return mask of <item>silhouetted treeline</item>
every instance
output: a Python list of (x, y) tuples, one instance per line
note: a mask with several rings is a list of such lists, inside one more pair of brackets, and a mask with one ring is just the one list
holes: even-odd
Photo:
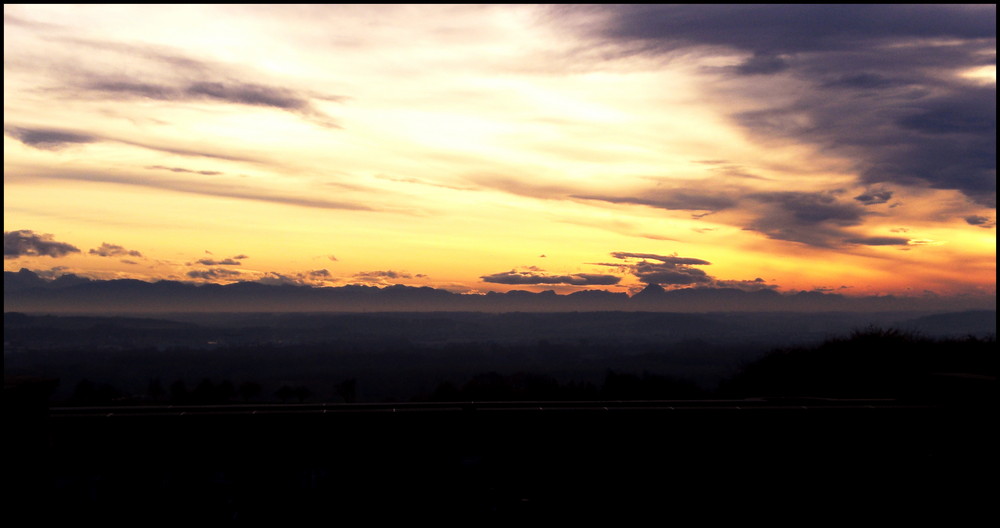
[(799, 347), (777, 350), (748, 364), (736, 375), (720, 385), (719, 394), (738, 397), (757, 396), (784, 397), (882, 398), (948, 400), (953, 399), (994, 401), (997, 394), (998, 355), (995, 338), (933, 339), (911, 332), (871, 327), (853, 332), (849, 337), (829, 339), (815, 347)]

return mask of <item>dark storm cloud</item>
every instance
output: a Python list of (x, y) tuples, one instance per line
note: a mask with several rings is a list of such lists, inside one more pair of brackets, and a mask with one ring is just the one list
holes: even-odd
[(674, 255), (667, 256), (654, 254), (625, 252), (612, 252), (611, 256), (623, 260), (635, 258), (642, 259), (640, 262), (627, 264), (629, 271), (645, 284), (670, 285), (681, 285), (710, 284), (715, 280), (701, 269), (690, 267), (697, 265), (709, 265), (710, 262), (697, 258), (681, 257)]
[(855, 200), (865, 205), (873, 205), (885, 203), (889, 201), (893, 195), (893, 191), (882, 189), (870, 189), (859, 195), (854, 197)]
[(770, 192), (749, 194), (748, 198), (757, 202), (757, 216), (749, 222), (745, 229), (758, 231), (773, 239), (793, 241), (821, 247), (834, 247), (847, 235), (843, 228), (859, 225), (866, 214), (862, 206), (852, 203), (841, 202), (834, 192), (789, 192)]
[(54, 258), (62, 257), (71, 253), (80, 253), (79, 249), (71, 244), (55, 241), (54, 235), (36, 233), (31, 230), (19, 230), (15, 231), (4, 232), (4, 259), (11, 259), (32, 256), (46, 256)]
[(141, 251), (133, 250), (129, 250), (119, 245), (111, 244), (104, 242), (99, 248), (89, 249), (88, 254), (104, 257), (125, 256), (142, 257)]
[(815, 224), (829, 222), (844, 226), (855, 225), (859, 224), (864, 213), (862, 209), (853, 204), (839, 202), (833, 193), (823, 193), (789, 192), (767, 192), (750, 194), (751, 198), (760, 202), (777, 205), (782, 210), (790, 213), (796, 222), (802, 224)]
[(58, 150), (74, 144), (85, 144), (100, 141), (101, 137), (86, 134), (54, 129), (5, 126), (4, 133), (28, 146), (44, 150)]
[(603, 26), (591, 29), (592, 36), (619, 49), (618, 54), (669, 55), (692, 52), (716, 53), (725, 51), (746, 54), (738, 66), (711, 70), (730, 77), (721, 90), (744, 96), (748, 88), (771, 77), (785, 76), (795, 81), (754, 88), (762, 108), (733, 116), (740, 124), (761, 135), (785, 137), (814, 144), (834, 154), (854, 160), (861, 182), (872, 185), (883, 183), (928, 185), (934, 188), (960, 191), (979, 204), (995, 207), (996, 181), (996, 84), (975, 82), (961, 76), (974, 67), (995, 66), (996, 6), (914, 5), (634, 5), (587, 7), (605, 14)]
[(903, 245), (908, 245), (911, 239), (898, 237), (879, 237), (861, 237), (846, 239), (845, 242), (852, 244), (856, 244), (874, 246)]
[(685, 5), (667, 6), (646, 4), (642, 5), (624, 5), (607, 8), (614, 18), (602, 31), (606, 37), (639, 43), (641, 51), (671, 51), (695, 45), (710, 45), (773, 53), (832, 51), (864, 49), (872, 43), (908, 38), (945, 38), (950, 37), (978, 39), (995, 37), (995, 20), (989, 10), (947, 6), (839, 5)]
[(485, 275), (480, 277), (484, 282), (511, 285), (537, 285), (562, 284), (578, 286), (601, 285), (613, 285), (620, 282), (620, 277), (610, 275), (598, 274), (547, 275), (530, 271), (521, 271), (511, 270), (511, 271)]

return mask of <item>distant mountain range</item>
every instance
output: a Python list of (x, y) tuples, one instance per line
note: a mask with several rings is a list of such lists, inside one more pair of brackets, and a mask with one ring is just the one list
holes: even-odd
[(49, 280), (23, 267), (19, 272), (4, 272), (4, 312), (102, 314), (185, 312), (353, 312), (429, 311), (534, 312), (602, 311), (730, 312), (737, 311), (827, 311), (869, 312), (880, 311), (921, 311), (936, 312), (978, 309), (996, 310), (995, 298), (927, 297), (916, 298), (887, 296), (850, 297), (838, 294), (818, 292), (781, 293), (766, 289), (751, 291), (729, 288), (689, 288), (666, 290), (657, 285), (650, 285), (631, 297), (624, 293), (601, 290), (584, 290), (564, 295), (548, 290), (539, 293), (517, 290), (504, 293), (460, 294), (441, 289), (396, 285), (384, 287), (349, 285), (338, 287), (318, 287), (294, 285), (269, 285), (253, 282), (238, 282), (226, 285), (189, 283), (174, 281), (147, 282), (133, 279), (94, 280), (68, 274)]

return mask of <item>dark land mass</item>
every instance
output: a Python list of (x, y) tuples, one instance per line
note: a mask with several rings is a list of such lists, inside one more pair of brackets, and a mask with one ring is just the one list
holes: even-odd
[(854, 314), (850, 313), (715, 313), (687, 314), (656, 312), (493, 313), (265, 314), (179, 314), (154, 318), (87, 316), (38, 316), (7, 312), (4, 317), (5, 375), (57, 378), (61, 382), (53, 398), (66, 402), (90, 385), (101, 387), (106, 399), (162, 401), (171, 386), (182, 383), (189, 392), (199, 385), (259, 383), (263, 392), (254, 398), (269, 397), (282, 386), (309, 390), (309, 401), (342, 401), (337, 385), (355, 379), (354, 401), (408, 401), (467, 383), (476, 375), (531, 377), (532, 383), (601, 385), (611, 372), (640, 376), (660, 376), (710, 391), (745, 364), (778, 347), (806, 346), (871, 326), (893, 328), (930, 338), (995, 335), (996, 315), (992, 310), (928, 315), (909, 313)]
[(533, 313), (236, 314), (124, 317), (5, 314), (5, 408), (9, 518), (69, 522), (273, 524), (428, 521), (478, 526), (538, 522), (748, 522), (801, 526), (815, 521), (973, 524), (994, 514), (997, 461), (997, 358), (994, 310), (953, 313), (715, 313), (685, 314), (654, 312)]

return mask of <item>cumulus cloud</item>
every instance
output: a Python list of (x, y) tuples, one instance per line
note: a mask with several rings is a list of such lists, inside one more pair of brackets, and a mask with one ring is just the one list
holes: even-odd
[(628, 268), (640, 281), (646, 284), (666, 285), (675, 286), (701, 284), (705, 285), (713, 283), (714, 279), (702, 270), (691, 266), (709, 265), (710, 262), (700, 259), (670, 255), (669, 256), (645, 253), (615, 252), (610, 255), (621, 260), (636, 259), (642, 259), (636, 263), (629, 263)]
[(963, 219), (970, 225), (985, 228), (992, 228), (996, 226), (996, 222), (989, 217), (978, 215), (969, 215)]
[(252, 282), (255, 282), (271, 286), (283, 286), (287, 285), (294, 286), (301, 286), (310, 284), (300, 275), (291, 275), (274, 272), (267, 272), (257, 278)]
[(199, 259), (197, 263), (206, 266), (242, 266), (242, 262), (229, 258), (231, 259), (214, 260), (216, 259)]
[(261, 284), (277, 286), (289, 285), (294, 286), (324, 286), (338, 281), (338, 279), (332, 277), (329, 271), (324, 269), (301, 272), (286, 273), (272, 272), (266, 272), (256, 277), (253, 281)]
[(750, 280), (718, 279), (693, 266), (708, 266), (710, 262), (702, 259), (672, 255), (631, 252), (612, 252), (611, 256), (623, 262), (592, 263), (598, 265), (613, 267), (624, 273), (631, 273), (643, 284), (672, 288), (684, 288), (684, 287), (737, 289), (750, 292), (765, 290), (775, 290), (779, 287), (759, 277)]
[(105, 242), (98, 248), (89, 249), (88, 254), (104, 257), (127, 256), (138, 257), (142, 257), (141, 251), (133, 250), (128, 250), (120, 245), (110, 244)]
[[(208, 258), (202, 258), (192, 263), (187, 263), (188, 266), (200, 265), (211, 266), (240, 266), (243, 264), (239, 261), (249, 258), (246, 254), (240, 254), (232, 257), (222, 259)], [(211, 252), (206, 250), (206, 254), (212, 254)]]
[(602, 285), (611, 285), (618, 284), (622, 278), (613, 275), (597, 274), (548, 275), (531, 270), (519, 271), (510, 269), (510, 271), (481, 276), (480, 279), (485, 282), (491, 283), (513, 285), (522, 285), (561, 284), (579, 286)]
[(53, 234), (46, 234), (36, 233), (31, 230), (4, 231), (4, 259), (11, 259), (29, 256), (46, 256), (54, 258), (62, 257), (72, 253), (79, 253), (80, 249), (70, 244), (56, 241)]
[(242, 276), (241, 272), (234, 270), (223, 268), (214, 268), (216, 269), (196, 270), (188, 271), (186, 275), (191, 278), (209, 280), (234, 280), (239, 278)]
[(238, 266), (242, 265), (240, 261), (230, 258), (220, 260), (210, 259), (200, 259), (196, 262), (199, 264), (209, 266)]

